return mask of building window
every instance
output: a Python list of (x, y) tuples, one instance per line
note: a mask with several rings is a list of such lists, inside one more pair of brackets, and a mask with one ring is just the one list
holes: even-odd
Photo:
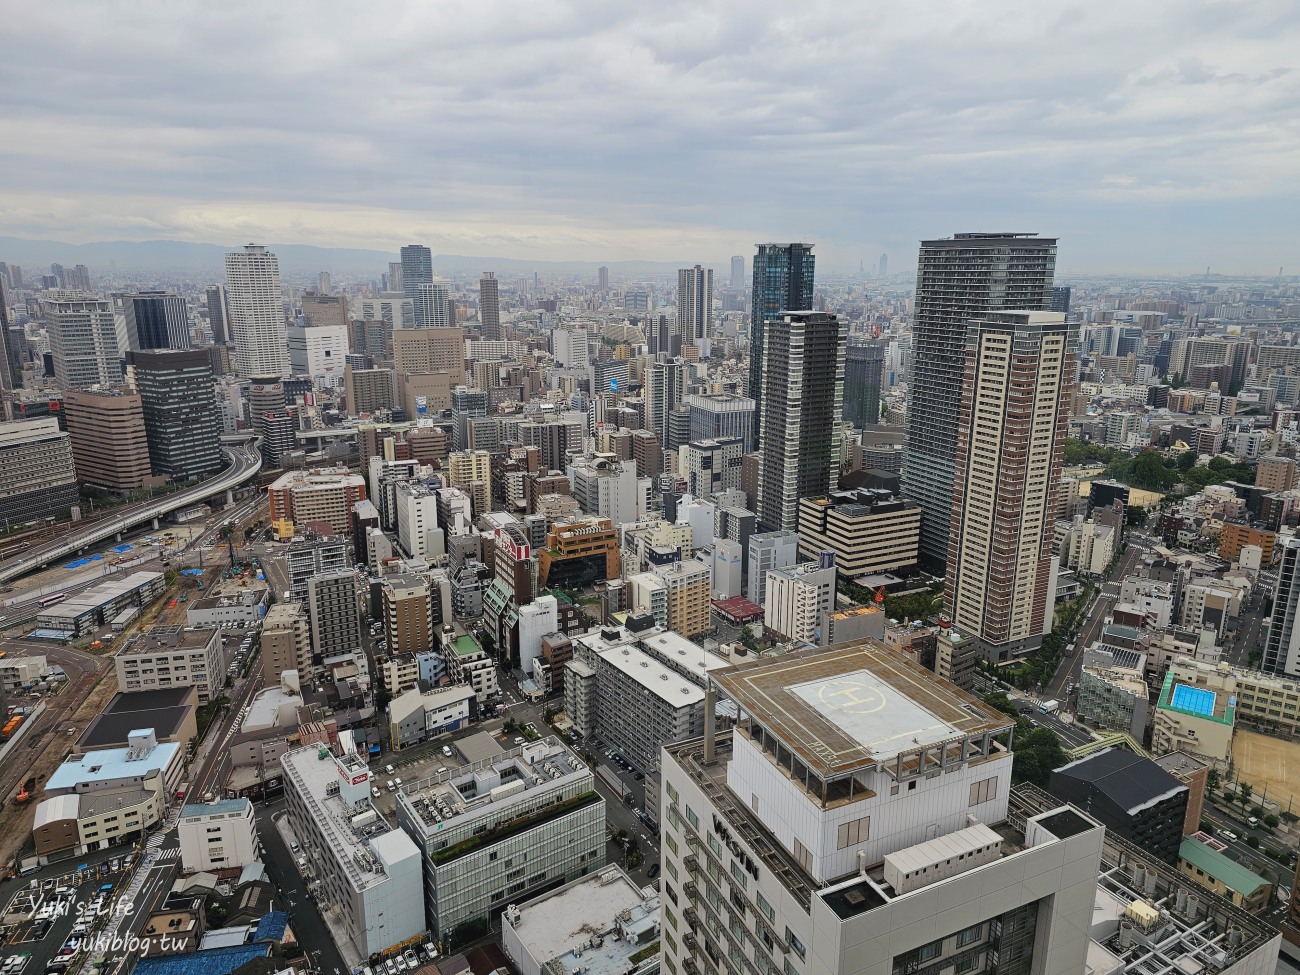
[(679, 795), (677, 790), (673, 784), (670, 781), (665, 787), (668, 794), (672, 802), (679, 802)]
[(969, 805), (974, 806), (989, 801), (997, 797), (997, 777), (991, 777), (974, 783), (970, 787), (970, 798)]
[(679, 846), (674, 836), (670, 833), (666, 835), (666, 844), (675, 856), (679, 853)]
[(723, 852), (722, 844), (714, 835), (710, 834), (707, 837), (707, 842), (710, 849), (714, 854), (720, 857)]
[(966, 946), (979, 941), (982, 935), (982, 925), (977, 924), (959, 932), (956, 938), (956, 944), (958, 948)]
[(767, 900), (762, 892), (758, 891), (756, 894), (756, 898), (758, 910), (771, 922), (774, 917), (774, 908)]
[(742, 891), (746, 889), (747, 883), (747, 876), (738, 862), (731, 863), (731, 875), (733, 880), (739, 887)]
[(698, 830), (699, 828), (699, 818), (689, 805), (686, 808), (686, 813), (687, 819), (692, 828)]
[(843, 849), (857, 845), (868, 840), (869, 836), (870, 817), (864, 817), (842, 824), (838, 828), (838, 849)]
[(936, 958), (941, 954), (943, 941), (939, 939), (923, 946), (919, 949), (918, 954), (919, 960), (923, 962), (930, 961)]
[(785, 938), (787, 943), (794, 952), (799, 956), (802, 961), (805, 958), (806, 950), (804, 945), (791, 929), (787, 926), (785, 930)]
[(957, 959), (956, 970), (957, 975), (964, 975), (975, 970), (978, 964), (978, 954), (970, 954)]

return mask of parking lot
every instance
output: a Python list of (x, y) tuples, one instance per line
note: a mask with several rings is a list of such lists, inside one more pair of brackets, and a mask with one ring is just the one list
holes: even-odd
[(43, 972), (62, 972), (94, 954), (93, 940), (111, 918), (111, 912), (126, 909), (113, 903), (113, 896), (126, 879), (128, 855), (111, 857), (99, 864), (28, 882), (11, 895), (4, 909), (5, 926), (1, 948), (0, 975), (38, 975)]

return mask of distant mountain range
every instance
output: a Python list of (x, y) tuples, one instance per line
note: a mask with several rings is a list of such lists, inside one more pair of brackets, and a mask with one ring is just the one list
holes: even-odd
[[(0, 236), (0, 261), (22, 266), (25, 277), (47, 272), (51, 263), (88, 265), (92, 272), (114, 269), (120, 271), (186, 271), (216, 274), (223, 271), (225, 253), (243, 246), (161, 240), (145, 241), (106, 241), (81, 244), (5, 236)], [(398, 253), (377, 250), (268, 243), (267, 248), (277, 255), (284, 273), (307, 272), (355, 273), (376, 277), (387, 271), (387, 263), (398, 261)], [(434, 255), (434, 269), (445, 274), (477, 274), (490, 269), (500, 277), (537, 271), (545, 273), (585, 273), (594, 277), (600, 262), (572, 261), (537, 261), (495, 257), (455, 255)], [(683, 262), (611, 261), (606, 264), (615, 275), (663, 275), (687, 264)]]

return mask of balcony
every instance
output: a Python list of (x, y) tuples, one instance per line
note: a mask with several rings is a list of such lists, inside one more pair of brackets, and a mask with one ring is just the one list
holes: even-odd
[(697, 899), (699, 891), (697, 883), (692, 880), (686, 882), (683, 888), (686, 895), (693, 900)]
[(693, 874), (698, 873), (699, 867), (699, 857), (693, 853), (684, 858), (684, 865), (687, 871)]

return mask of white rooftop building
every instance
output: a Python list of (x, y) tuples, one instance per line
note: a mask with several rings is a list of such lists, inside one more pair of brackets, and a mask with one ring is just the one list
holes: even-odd
[(621, 868), (611, 865), (522, 904), (510, 904), (502, 914), (502, 946), (522, 975), (643, 975), (659, 969), (659, 951), (647, 952), (660, 937), (660, 894), (639, 888)]
[(587, 765), (556, 738), (548, 737), (486, 759), (404, 784), (397, 794), (397, 821), (422, 852), (428, 920), (435, 936), (444, 940), (463, 923), (479, 921), (531, 891), (572, 880), (605, 865), (605, 805)]
[(1083, 972), (1104, 828), (1067, 806), (1024, 817), (1009, 813), (1011, 754), (993, 740), (1011, 727), (1011, 719), (873, 641), (756, 660), (710, 674), (710, 685), (735, 706), (738, 723), (722, 735), (709, 726), (703, 738), (666, 746), (663, 752), (663, 880), (665, 931), (663, 965), (668, 971), (699, 975), (725, 963), (728, 971), (785, 971), (790, 975), (1012, 972), (1054, 975)]
[(420, 852), (405, 832), (390, 827), (370, 803), (371, 775), (365, 760), (355, 752), (350, 733), (342, 734), (340, 744), (345, 753), (339, 758), (322, 746), (306, 746), (289, 751), (282, 756), (289, 821), (301, 845), (313, 897), (321, 911), (337, 911), (338, 922), (352, 952), (364, 958), (422, 934), (425, 929)]

